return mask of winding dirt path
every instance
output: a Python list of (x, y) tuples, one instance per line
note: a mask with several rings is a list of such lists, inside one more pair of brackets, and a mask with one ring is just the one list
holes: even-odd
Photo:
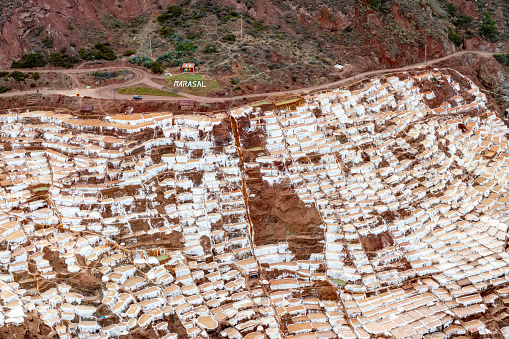
[[(42, 94), (57, 94), (71, 96), (75, 96), (77, 92), (82, 96), (86, 96), (97, 99), (113, 99), (113, 92), (114, 86), (117, 88), (141, 85), (161, 89), (165, 87), (152, 79), (166, 79), (162, 76), (155, 75), (146, 69), (139, 67), (130, 67), (112, 66), (110, 67), (102, 67), (82, 69), (68, 69), (36, 70), (40, 73), (58, 72), (66, 74), (71, 77), (74, 88), (70, 90), (38, 90)], [(326, 84), (293, 90), (251, 94), (230, 97), (226, 95), (224, 98), (215, 98), (196, 96), (180, 92), (181, 97), (143, 96), (143, 101), (177, 101), (185, 98), (204, 103), (225, 102), (232, 100), (247, 98), (265, 98), (278, 95), (299, 94), (307, 94), (314, 91), (323, 90), (339, 86), (353, 80), (359, 80), (379, 74), (410, 70), (411, 69), (424, 66), (424, 62), (418, 63), (398, 68), (375, 70), (357, 74), (356, 75)], [(130, 71), (134, 74), (133, 78), (125, 82), (116, 85), (109, 85), (93, 89), (87, 89), (80, 85), (75, 77), (86, 72), (104, 70), (110, 69), (126, 69)], [(450, 55), (428, 61), (426, 65), (432, 65), (451, 58), (471, 53), (483, 56), (491, 56), (497, 53), (477, 51), (461, 51)], [(0, 94), (0, 97), (11, 97), (37, 93), (36, 89)], [(131, 95), (115, 93), (115, 98), (127, 100), (132, 99)], [(4, 71), (13, 71), (8, 69)]]

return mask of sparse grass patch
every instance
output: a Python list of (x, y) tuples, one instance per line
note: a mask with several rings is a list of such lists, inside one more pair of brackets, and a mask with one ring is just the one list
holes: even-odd
[(337, 284), (341, 286), (345, 286), (346, 284), (346, 282), (340, 279), (331, 279), (332, 282)]
[(122, 88), (118, 90), (119, 95), (120, 94), (141, 95), (161, 96), (176, 97), (182, 97), (181, 95), (167, 91), (159, 89), (147, 87), (129, 87), (127, 88)]

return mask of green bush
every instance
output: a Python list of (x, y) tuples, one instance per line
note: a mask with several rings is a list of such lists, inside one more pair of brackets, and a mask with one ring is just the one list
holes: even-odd
[(124, 70), (125, 71), (105, 71), (101, 72), (101, 71), (90, 72), (86, 74), (93, 76), (95, 81), (101, 81), (111, 79), (116, 77), (122, 74), (126, 74), (129, 72)]
[(232, 42), (236, 41), (236, 36), (232, 33), (230, 33), (226, 35), (221, 38), (222, 41), (227, 42)]
[(163, 24), (167, 21), (178, 17), (183, 14), (183, 9), (179, 6), (173, 5), (175, 6), (170, 6), (166, 12), (162, 14), (157, 17), (157, 21), (161, 24)]
[(254, 20), (253, 23), (253, 30), (257, 32), (262, 31), (268, 28), (268, 27), (263, 25), (260, 21), (256, 20)]
[(463, 29), (467, 27), (472, 23), (473, 19), (473, 18), (469, 16), (461, 15), (458, 16), (456, 7), (451, 3), (448, 2), (445, 4), (445, 8), (452, 23), (456, 26)]
[(80, 57), (84, 60), (106, 60), (111, 61), (117, 59), (115, 52), (109, 47), (109, 43), (96, 43), (92, 49), (80, 48), (79, 53)]
[(52, 65), (60, 67), (71, 68), (78, 62), (79, 62), (79, 58), (75, 56), (70, 55), (65, 52), (64, 53), (60, 52), (53, 52), (55, 53), (51, 53), (48, 57), (48, 62)]
[(34, 80), (38, 80), (40, 77), (40, 73), (36, 72), (32, 74), (32, 79)]
[(42, 37), (41, 41), (46, 48), (52, 48), (54, 44), (54, 38), (51, 36), (47, 36), (43, 38)]
[(130, 56), (136, 53), (135, 50), (125, 50), (123, 54), (123, 56)]
[(381, 5), (379, 0), (369, 0), (367, 7), (372, 9), (376, 11), (379, 10)]
[(199, 34), (195, 32), (190, 32), (189, 34), (188, 32), (187, 39), (192, 40), (197, 39), (195, 38), (199, 37)]
[(472, 17), (463, 15), (460, 15), (459, 17), (454, 20), (453, 19), (453, 24), (461, 28), (465, 28), (467, 27), (472, 23), (473, 19)]
[(23, 55), (21, 59), (12, 63), (11, 68), (25, 68), (42, 67), (46, 65), (47, 63), (43, 55), (42, 54), (37, 52), (38, 53), (34, 53), (28, 54)]
[(509, 68), (509, 54), (495, 54), (494, 57), (499, 63), (505, 66), (508, 66)]
[(165, 68), (162, 63), (155, 61), (157, 62), (152, 63), (152, 65), (150, 67), (153, 73), (157, 74), (161, 74), (163, 73)]
[(484, 18), (478, 30), (479, 34), (486, 40), (491, 42), (495, 42), (498, 40), (499, 36), (499, 32), (495, 23), (491, 17), (490, 13), (486, 11), (484, 11)]
[(20, 71), (14, 71), (10, 73), (9, 76), (18, 81), (22, 81), (23, 80), (29, 76), (29, 74), (24, 73)]
[(8, 71), (0, 71), (0, 78), (3, 77), (7, 76), (9, 73)]
[(159, 34), (163, 37), (170, 37), (173, 33), (168, 27), (164, 26), (159, 30)]
[(116, 59), (117, 58), (115, 52), (109, 47), (109, 43), (96, 43), (94, 46), (95, 49), (99, 51), (99, 58), (111, 61)]
[(198, 48), (190, 42), (185, 42), (187, 43), (181, 43), (177, 44), (176, 49), (177, 52), (180, 52), (178, 51), (185, 53), (190, 54), (196, 50)]
[(11, 88), (10, 88), (0, 85), (0, 93), (4, 93), (9, 91)]
[(448, 29), (448, 37), (451, 42), (453, 42), (454, 45), (458, 47), (462, 45), (463, 41), (463, 40), (462, 36), (457, 33), (452, 29), (449, 26)]
[(211, 44), (209, 44), (204, 47), (203, 52), (205, 54), (212, 54), (217, 53), (217, 50), (215, 46)]
[(233, 78), (230, 78), (230, 83), (233, 85), (235, 85), (239, 83), (241, 81), (237, 78), (235, 77), (231, 77)]

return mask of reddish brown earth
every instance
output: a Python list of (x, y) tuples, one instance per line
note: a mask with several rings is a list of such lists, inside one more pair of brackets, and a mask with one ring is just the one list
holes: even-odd
[[(317, 4), (314, 0), (282, 1), (267, 1), (211, 0), (210, 5), (220, 4), (242, 13), (246, 13), (267, 27), (274, 27), (276, 31), (282, 31), (294, 36), (303, 35), (304, 40), (320, 40), (319, 49), (325, 51), (331, 61), (340, 60), (356, 65), (359, 70), (386, 68), (413, 63), (424, 56), (424, 40), (428, 46), (428, 57), (438, 57), (451, 53), (454, 49), (445, 31), (435, 28), (453, 26), (447, 17), (435, 13), (434, 8), (427, 1), (397, 3), (393, 1), (374, 1), (382, 4), (381, 8), (372, 9), (369, 0), (356, 1), (352, 0), (340, 1), (326, 0)], [(93, 0), (32, 0), (26, 1), (10, 0), (2, 2), (0, 14), (0, 47), (3, 52), (0, 56), (0, 67), (10, 66), (12, 61), (29, 52), (46, 49), (40, 41), (43, 36), (50, 33), (54, 40), (54, 46), (48, 51), (57, 51), (62, 47), (69, 47), (69, 42), (76, 42), (77, 48), (99, 42), (110, 42), (115, 49), (121, 52), (132, 47), (123, 45), (118, 37), (126, 32), (119, 32), (115, 23), (131, 22), (143, 18), (147, 23), (171, 5), (191, 6), (200, 1), (125, 0), (121, 1)], [(504, 21), (507, 17), (506, 1), (489, 3), (489, 8), (503, 36), (508, 28)], [(459, 12), (476, 18), (480, 15), (475, 0), (452, 0)], [(273, 50), (267, 53), (266, 61), (278, 64), (289, 61), (293, 57), (283, 51)], [(249, 56), (243, 56), (230, 63), (233, 68), (241, 69), (246, 66), (242, 60)], [(489, 44), (482, 47), (493, 51), (497, 46)], [(295, 74), (290, 69), (285, 71), (287, 76)], [(438, 21), (429, 20), (433, 13)], [(316, 73), (327, 78), (327, 72)], [(44, 27), (44, 34), (39, 30)], [(301, 29), (307, 30), (304, 35)], [(134, 35), (140, 35), (139, 30)]]
[(96, 277), (88, 270), (81, 270), (69, 280), (70, 285), (82, 291), (92, 292), (100, 288), (101, 284), (100, 280)]
[(369, 234), (366, 236), (360, 236), (360, 240), (365, 252), (374, 252), (393, 245), (394, 241), (390, 232), (386, 232), (382, 232), (378, 234)]
[(43, 258), (49, 261), (49, 262), (54, 269), (56, 273), (67, 273), (67, 264), (65, 263), (65, 259), (60, 257), (58, 252), (50, 250), (49, 247), (44, 247), (43, 250), (44, 254)]
[(293, 189), (285, 184), (276, 184), (271, 186), (265, 181), (248, 179), (247, 183), (249, 194), (249, 209), (254, 231), (254, 240), (256, 245), (260, 245), (276, 243), (280, 241), (288, 241), (290, 249), (298, 259), (307, 259), (311, 253), (323, 253), (324, 239), (323, 231), (319, 226), (322, 222), (321, 218), (317, 209), (313, 206), (306, 206), (298, 196)]
[(34, 315), (30, 313), (27, 313), (24, 319), (24, 323), (20, 326), (4, 326), (0, 327), (0, 338), (25, 338), (42, 339), (46, 339), (51, 332), (51, 328), (44, 324), (40, 317)]

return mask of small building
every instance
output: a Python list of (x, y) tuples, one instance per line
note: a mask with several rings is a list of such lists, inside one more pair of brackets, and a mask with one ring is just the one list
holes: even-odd
[(183, 62), (182, 67), (183, 72), (188, 73), (196, 72), (195, 71), (195, 64), (193, 63), (184, 63)]

